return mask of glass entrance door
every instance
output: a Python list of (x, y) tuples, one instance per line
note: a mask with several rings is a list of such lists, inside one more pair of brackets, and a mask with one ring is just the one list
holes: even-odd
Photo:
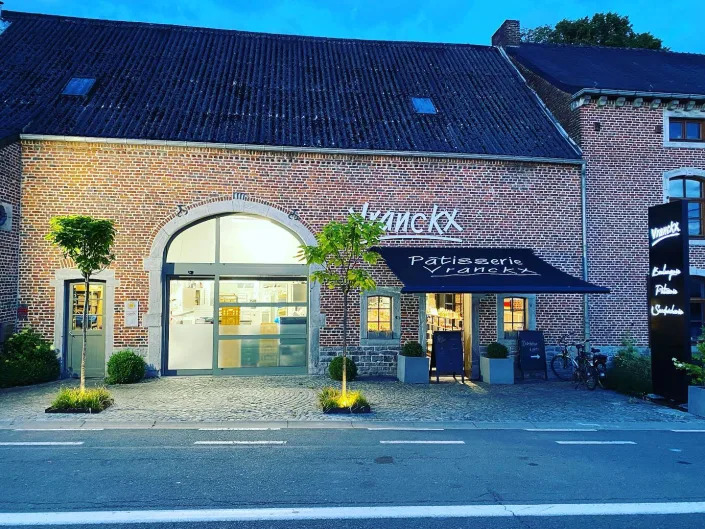
[[(79, 376), (81, 368), (81, 359), (83, 343), (83, 328), (86, 327), (86, 357), (85, 376), (89, 378), (97, 378), (105, 376), (105, 364), (104, 283), (90, 283), (89, 294), (86, 299), (85, 283), (69, 283), (69, 311), (67, 340), (68, 340), (67, 368), (73, 376)], [(83, 321), (84, 304), (88, 303), (86, 323)]]
[[(302, 374), (307, 372), (307, 340), (308, 318), (307, 280), (303, 278), (282, 278), (258, 279), (215, 276), (211, 277), (169, 278), (169, 310), (167, 370), (172, 373), (179, 374), (218, 373), (225, 374)], [(217, 313), (217, 326), (213, 323)]]

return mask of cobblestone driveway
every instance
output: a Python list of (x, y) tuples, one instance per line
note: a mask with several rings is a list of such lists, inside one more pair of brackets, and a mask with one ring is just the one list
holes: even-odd
[[(119, 422), (171, 421), (298, 420), (350, 420), (351, 416), (330, 416), (322, 414), (316, 407), (316, 391), (331, 382), (326, 378), (313, 376), (285, 377), (171, 377), (149, 380), (133, 385), (111, 387), (115, 400), (115, 405), (99, 415), (89, 416), (52, 415), (43, 413), (60, 385), (76, 385), (75, 380), (32, 387), (0, 390), (0, 421), (4, 423), (32, 420), (82, 419)], [(451, 380), (423, 387), (407, 385), (394, 381), (354, 381), (352, 387), (363, 391), (373, 406), (373, 414), (353, 416), (352, 420), (409, 421), (461, 421), (493, 422), (576, 423), (678, 422), (695, 419), (691, 415), (600, 389), (590, 392), (583, 388), (576, 390), (571, 383), (534, 381), (510, 386), (491, 386), (480, 383), (460, 384)]]

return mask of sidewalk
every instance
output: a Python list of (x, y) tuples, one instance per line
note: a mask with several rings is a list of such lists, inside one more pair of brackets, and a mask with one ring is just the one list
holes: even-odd
[(572, 383), (532, 381), (511, 386), (499, 386), (468, 382), (462, 384), (451, 379), (425, 386), (405, 385), (393, 380), (360, 380), (352, 383), (351, 388), (362, 390), (372, 405), (373, 413), (362, 415), (325, 415), (316, 407), (316, 392), (332, 381), (316, 376), (281, 377), (170, 377), (148, 380), (138, 384), (110, 387), (116, 405), (97, 415), (45, 414), (44, 410), (61, 385), (77, 385), (74, 380), (0, 391), (0, 427), (15, 428), (36, 424), (76, 427), (124, 427), (149, 428), (222, 426), (232, 425), (287, 428), (304, 427), (359, 427), (389, 425), (414, 427), (418, 425), (435, 424), (447, 428), (534, 428), (551, 427), (633, 429), (678, 429), (695, 425), (705, 429), (705, 422), (690, 414), (600, 389), (591, 392), (583, 388), (575, 390)]

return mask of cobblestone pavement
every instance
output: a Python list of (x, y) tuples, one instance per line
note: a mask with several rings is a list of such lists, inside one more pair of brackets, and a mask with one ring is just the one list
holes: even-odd
[(373, 413), (355, 416), (325, 415), (316, 407), (316, 391), (332, 382), (323, 376), (238, 377), (203, 377), (168, 377), (143, 381), (137, 384), (109, 387), (115, 398), (114, 406), (97, 415), (44, 414), (44, 410), (61, 385), (77, 385), (76, 381), (70, 380), (31, 387), (0, 390), (0, 422), (5, 423), (21, 421), (81, 419), (120, 422), (151, 421), (204, 422), (242, 420), (314, 420), (449, 421), (565, 423), (685, 422), (696, 418), (692, 415), (600, 389), (590, 392), (583, 388), (575, 389), (571, 383), (535, 381), (506, 386), (467, 382), (462, 384), (451, 379), (427, 386), (405, 385), (393, 380), (360, 380), (352, 383), (351, 388), (362, 390), (372, 405)]

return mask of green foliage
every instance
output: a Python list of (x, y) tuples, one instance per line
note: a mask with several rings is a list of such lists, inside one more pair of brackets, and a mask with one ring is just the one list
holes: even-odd
[(78, 388), (72, 388), (62, 387), (51, 405), (55, 410), (89, 409), (94, 412), (98, 412), (103, 410), (113, 404), (113, 398), (107, 389), (102, 387), (96, 388), (86, 389), (82, 391)]
[(129, 384), (138, 382), (144, 378), (147, 366), (143, 358), (130, 349), (126, 349), (117, 352), (112, 355), (108, 361), (106, 383), (111, 384)]
[(494, 358), (498, 359), (507, 358), (509, 353), (508, 348), (504, 345), (500, 343), (496, 342), (491, 342), (487, 347), (487, 352), (485, 356), (488, 358)]
[(369, 411), (370, 407), (369, 403), (360, 391), (351, 391), (344, 397), (340, 391), (332, 387), (324, 387), (318, 395), (318, 401), (324, 413), (336, 408), (340, 409), (344, 408), (348, 408), (353, 412), (365, 412)]
[(676, 368), (685, 372), (690, 378), (690, 384), (697, 386), (705, 386), (705, 328), (703, 328), (696, 347), (696, 352), (692, 355), (693, 362), (687, 363), (681, 362), (674, 358), (672, 360)]
[(613, 366), (607, 371), (606, 382), (609, 388), (628, 395), (643, 396), (652, 392), (651, 361), (649, 357), (641, 355), (636, 348), (634, 340), (630, 333), (626, 332), (621, 339), (621, 346), (613, 360)]
[(575, 20), (563, 19), (553, 27), (549, 25), (543, 25), (536, 28), (522, 31), (522, 42), (587, 45), (594, 45), (611, 47), (642, 48), (662, 50), (668, 50), (663, 47), (662, 40), (655, 37), (650, 33), (636, 33), (628, 16), (621, 16), (615, 13), (610, 12), (606, 13), (596, 13), (590, 18), (586, 17)]
[(55, 351), (50, 342), (46, 340), (38, 333), (30, 328), (27, 328), (10, 336), (6, 341), (0, 354), (0, 387), (8, 387), (34, 384), (56, 380), (60, 375), (60, 364)]
[[(338, 381), (342, 381), (343, 375), (343, 356), (337, 356), (330, 362), (328, 371), (331, 378)], [(354, 361), (347, 357), (345, 358), (346, 364), (347, 380), (353, 381), (357, 376), (357, 367)]]
[(317, 245), (313, 246), (302, 245), (298, 258), (310, 265), (319, 265), (323, 269), (312, 272), (311, 278), (333, 289), (339, 288), (345, 293), (355, 288), (363, 290), (375, 289), (376, 283), (367, 270), (360, 268), (363, 263), (374, 265), (380, 257), (378, 253), (370, 249), (375, 246), (384, 232), (383, 223), (367, 221), (358, 215), (350, 215), (346, 222), (332, 221), (325, 225), (317, 237)]
[(426, 355), (420, 343), (416, 341), (407, 341), (404, 345), (400, 354), (407, 357), (421, 357)]
[(109, 266), (116, 259), (111, 250), (115, 240), (116, 233), (113, 221), (93, 218), (88, 216), (70, 215), (72, 216), (58, 216), (51, 219), (50, 224), (50, 231), (45, 238), (55, 246), (59, 248), (65, 258), (71, 259), (84, 277), (89, 278), (93, 274)]

